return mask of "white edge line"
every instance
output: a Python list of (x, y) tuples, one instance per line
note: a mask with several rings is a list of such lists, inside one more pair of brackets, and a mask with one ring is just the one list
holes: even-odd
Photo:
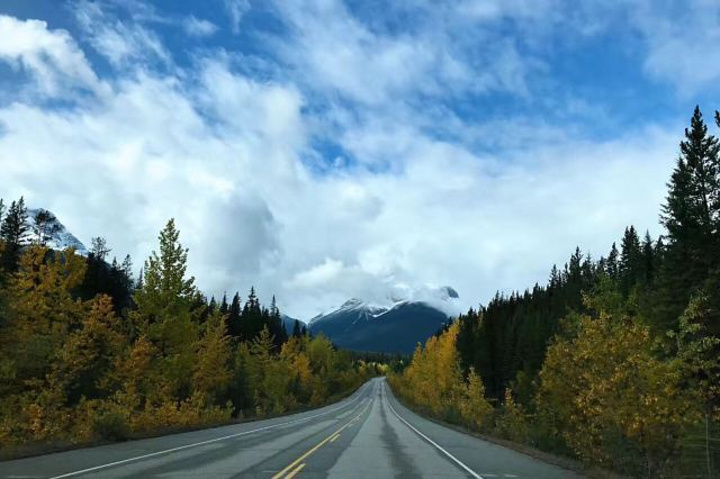
[(130, 458), (100, 465), (85, 469), (71, 472), (56, 476), (53, 476), (49, 479), (61, 479), (75, 476), (132, 462), (138, 461), (149, 458), (178, 451), (242, 436), (287, 425), (295, 424), (328, 414), (348, 406), (359, 399), (362, 394), (359, 394), (348, 403), (318, 414), (283, 423), (276, 424), (234, 434), (223, 436), (200, 442), (185, 445), (169, 449)]
[(472, 476), (477, 479), (483, 479), (482, 477), (446, 450), (413, 426), (398, 414), (392, 406), (387, 398), (387, 395), (384, 382), (383, 385), (383, 397), (385, 402), (397, 418), (401, 420), (408, 427), (436, 448), (461, 467)]

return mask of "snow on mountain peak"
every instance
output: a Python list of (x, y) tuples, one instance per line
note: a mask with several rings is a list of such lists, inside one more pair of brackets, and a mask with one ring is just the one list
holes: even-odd
[(351, 298), (344, 303), (342, 304), (341, 309), (350, 309), (359, 307), (363, 305), (364, 303), (363, 301), (357, 298)]
[(379, 317), (391, 310), (410, 303), (422, 303), (445, 314), (449, 317), (456, 317), (462, 312), (457, 291), (448, 285), (440, 288), (425, 286), (413, 287), (403, 284), (398, 284), (383, 298), (370, 300), (366, 299), (352, 298), (346, 301), (338, 308), (319, 315), (309, 321), (310, 324), (328, 315), (343, 311), (362, 311), (366, 317)]
[[(86, 256), (88, 255), (88, 251), (84, 244), (68, 231), (51, 211), (41, 208), (27, 210), (27, 219), (26, 223), (29, 229), (28, 242), (35, 242), (39, 241), (41, 235), (45, 237), (45, 245), (51, 249), (62, 250), (71, 247), (75, 249), (77, 253)], [(45, 221), (39, 227), (37, 224), (37, 219), (44, 217)]]

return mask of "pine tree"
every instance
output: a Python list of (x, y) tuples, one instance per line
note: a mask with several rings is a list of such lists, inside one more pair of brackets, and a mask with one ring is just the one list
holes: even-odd
[(45, 247), (50, 239), (59, 231), (60, 227), (58, 224), (54, 215), (48, 211), (43, 209), (38, 209), (34, 216), (34, 223), (32, 229), (37, 242), (40, 246)]
[(280, 318), (280, 316), (279, 307), (278, 309), (275, 295), (273, 295), (271, 301), (270, 312), (271, 316)]
[(188, 250), (179, 243), (179, 233), (172, 218), (159, 235), (160, 253), (153, 252), (145, 263), (144, 272), (144, 285), (133, 294), (137, 309), (130, 313), (135, 327), (150, 339), (160, 352), (161, 358), (160, 365), (162, 382), (157, 388), (170, 395), (165, 400), (185, 399), (191, 395), (191, 373), (195, 357), (195, 345), (198, 334), (198, 322), (201, 311), (197, 306), (200, 295), (194, 285), (194, 278), (186, 276)]
[[(720, 206), (716, 199), (720, 190), (720, 144), (716, 138), (708, 133), (698, 106), (696, 108), (691, 123), (691, 128), (685, 130), (685, 140), (680, 143), (681, 154), (669, 185), (669, 192), (663, 210), (662, 220), (669, 233), (670, 242), (688, 242), (692, 248), (697, 248), (699, 253), (711, 253), (710, 258), (717, 241), (712, 234), (717, 234), (720, 221)], [(710, 259), (699, 257), (696, 262)]]
[(610, 277), (616, 280), (619, 279), (619, 252), (615, 242), (613, 242), (612, 247), (607, 259), (607, 272)]
[(228, 314), (228, 309), (229, 307), (227, 301), (227, 296), (224, 292), (223, 296), (219, 310), (220, 314), (224, 316)]
[(642, 258), (639, 237), (633, 225), (626, 228), (621, 245), (621, 255), (619, 273), (620, 273), (621, 287), (624, 295), (628, 295), (630, 291), (638, 281), (641, 270)]
[(298, 338), (302, 336), (303, 336), (299, 320), (295, 320), (294, 325), (292, 336)]
[(720, 221), (720, 204), (714, 199), (720, 190), (720, 170), (718, 166), (720, 151), (718, 140), (707, 132), (700, 110), (696, 107), (691, 123), (691, 127), (685, 131), (685, 138), (680, 145), (681, 152), (670, 180), (668, 195), (662, 209), (661, 221), (667, 230), (667, 243), (664, 250), (660, 284), (660, 299), (655, 316), (661, 327), (676, 327), (678, 318), (692, 296), (702, 285), (712, 270), (720, 265), (718, 225)]
[(686, 141), (681, 143), (681, 152), (686, 162), (691, 178), (691, 196), (694, 208), (700, 227), (705, 234), (717, 233), (720, 210), (713, 203), (718, 191), (720, 191), (720, 181), (718, 159), (720, 151), (720, 144), (717, 138), (707, 134), (707, 127), (703, 121), (699, 106), (696, 106), (691, 123), (691, 128), (689, 133), (686, 129)]
[(243, 308), (241, 326), (242, 335), (243, 340), (250, 340), (257, 336), (267, 323), (264, 319), (261, 305), (255, 291), (254, 287), (252, 286), (247, 300)]
[(144, 268), (141, 268), (136, 281), (135, 282), (134, 288), (135, 290), (139, 290), (143, 288), (144, 286), (144, 279), (143, 281), (144, 275)]
[(90, 253), (96, 258), (100, 261), (104, 261), (107, 256), (112, 250), (108, 247), (106, 239), (102, 237), (93, 237), (91, 240), (91, 248)]
[(237, 340), (241, 339), (243, 331), (242, 329), (241, 306), (239, 293), (236, 292), (232, 300), (227, 317), (227, 327), (228, 335)]
[(133, 266), (131, 256), (127, 254), (124, 259), (122, 263), (122, 271), (126, 278), (131, 286), (133, 282), (133, 275), (132, 270)]
[(551, 268), (550, 283), (550, 287), (553, 288), (559, 286), (561, 282), (561, 275), (559, 271), (558, 270), (557, 265), (553, 265), (552, 270)]
[(268, 319), (269, 323), (269, 327), (271, 332), (275, 338), (275, 343), (277, 347), (281, 347), (287, 340), (288, 336), (283, 323), (282, 317), (277, 304), (275, 296), (273, 295), (270, 306)]
[(647, 230), (641, 246), (642, 254), (642, 280), (648, 285), (654, 282), (656, 271), (656, 250), (649, 232)]
[(213, 313), (217, 311), (218, 309), (217, 301), (216, 300), (214, 296), (212, 296), (210, 301), (208, 305), (208, 309), (210, 313)]
[(27, 242), (29, 228), (27, 224), (27, 210), (22, 196), (19, 201), (13, 201), (10, 206), (6, 214), (0, 227), (0, 237), (5, 244), (0, 262), (6, 271), (13, 272), (16, 270), (20, 255), (21, 249)]
[(142, 288), (135, 293), (135, 301), (138, 307), (148, 318), (152, 322), (154, 317), (163, 312), (171, 313), (175, 310), (187, 310), (195, 295), (194, 277), (186, 277), (188, 250), (178, 242), (179, 232), (175, 226), (174, 220), (170, 219), (159, 236), (160, 248), (159, 254), (154, 251), (145, 263)]

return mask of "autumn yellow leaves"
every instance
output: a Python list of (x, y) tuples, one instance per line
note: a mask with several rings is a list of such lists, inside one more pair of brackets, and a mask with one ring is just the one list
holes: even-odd
[[(701, 330), (701, 324), (693, 319), (695, 315), (704, 313), (702, 296), (693, 301), (681, 320), (679, 332), (673, 334), (671, 346), (653, 336), (648, 326), (622, 312), (622, 308), (610, 308), (592, 316), (572, 313), (565, 319), (563, 330), (555, 338), (549, 347), (527, 411), (514, 399), (511, 389), (506, 389), (503, 401), (493, 406), (486, 398), (482, 380), (472, 368), (463, 377), (456, 349), (458, 323), (416, 350), (411, 363), (402, 373), (391, 377), (391, 385), (398, 394), (421, 411), (444, 420), (462, 424), (471, 429), (549, 450), (574, 455), (586, 463), (620, 471), (652, 471), (652, 476), (666, 476), (695, 465), (682, 467), (683, 441), (706, 421), (718, 420), (717, 391), (720, 384), (716, 342)], [(601, 297), (587, 297), (589, 307), (609, 304)]]
[(259, 417), (283, 413), (303, 406), (317, 406), (354, 389), (374, 373), (374, 368), (335, 349), (325, 337), (294, 336), (280, 345), (266, 327), (255, 337), (239, 340), (228, 335), (225, 315), (209, 306), (185, 273), (187, 252), (178, 242), (178, 233), (172, 220), (160, 235), (160, 254), (153, 254), (146, 264), (142, 284), (134, 293), (132, 307), (117, 314), (110, 297), (102, 295), (82, 301), (75, 292), (85, 276), (87, 260), (70, 250), (58, 252), (34, 244), (24, 248), (16, 271), (0, 273), (0, 447), (42, 442), (82, 443), (99, 439), (119, 440), (136, 434), (222, 423), (234, 418)]

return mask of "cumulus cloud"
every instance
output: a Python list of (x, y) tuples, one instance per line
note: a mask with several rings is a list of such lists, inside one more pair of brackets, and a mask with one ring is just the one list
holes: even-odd
[(198, 18), (193, 15), (191, 15), (183, 20), (183, 28), (188, 35), (196, 37), (206, 37), (211, 36), (217, 32), (218, 28), (215, 24), (207, 20)]
[(40, 93), (49, 96), (56, 96), (67, 91), (67, 87), (83, 88), (98, 93), (105, 89), (89, 64), (84, 54), (66, 31), (60, 30), (49, 31), (46, 22), (38, 20), (21, 20), (5, 15), (0, 15), (0, 29), (3, 39), (0, 43), (0, 60), (10, 63), (13, 67), (25, 70), (35, 78)]
[[(288, 30), (285, 36), (262, 37), (276, 74), (256, 75), (244, 68), (253, 59), (224, 50), (195, 50), (187, 65), (174, 65), (172, 51), (144, 20), (119, 19), (91, 2), (75, 4), (86, 45), (108, 59), (112, 72), (100, 79), (73, 36), (39, 21), (0, 17), (0, 32), (11, 29), (21, 41), (0, 42), (0, 60), (29, 72), (45, 95), (58, 95), (68, 87), (104, 91), (90, 102), (74, 102), (71, 108), (56, 108), (30, 97), (0, 107), (0, 162), (3, 166), (0, 196), (9, 199), (24, 195), (31, 206), (49, 208), (81, 240), (104, 234), (117, 254), (131, 253), (138, 266), (156, 245), (157, 234), (169, 217), (176, 217), (183, 243), (190, 248), (190, 270), (206, 293), (220, 295), (255, 286), (266, 300), (275, 293), (284, 312), (305, 320), (354, 296), (379, 300), (449, 284), (459, 291), (464, 307), (489, 300), (495, 290), (522, 288), (545, 280), (551, 263), (563, 263), (577, 244), (599, 257), (630, 222), (658, 234), (657, 215), (683, 123), (643, 123), (603, 139), (593, 139), (580, 129), (515, 113), (492, 119), (463, 117), (445, 99), (498, 93), (535, 106), (530, 73), (543, 73), (542, 62), (521, 47), (522, 40), (503, 40), (489, 24), (506, 21), (535, 22), (522, 0), (514, 13), (499, 2), (483, 9), (471, 2), (438, 7), (446, 27), (427, 17), (427, 28), (392, 33), (337, 2), (311, 2), (306, 10), (291, 2), (277, 2), (272, 11)], [(226, 5), (236, 31), (250, 3), (228, 0)], [(484, 48), (470, 47), (453, 29), (470, 21), (472, 39)], [(574, 99), (566, 103), (594, 115), (602, 109)], [(335, 142), (342, 151), (327, 153), (317, 141)]]

